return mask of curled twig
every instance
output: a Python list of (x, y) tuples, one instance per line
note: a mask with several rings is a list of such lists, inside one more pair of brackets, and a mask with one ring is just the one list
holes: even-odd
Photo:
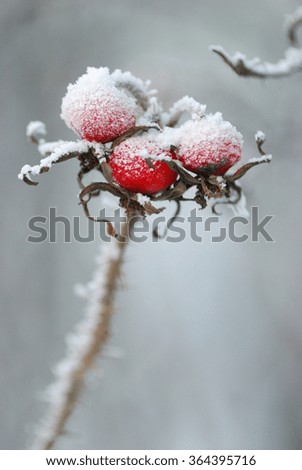
[(298, 28), (302, 25), (302, 8), (300, 7), (294, 14), (289, 17), (286, 25), (287, 33), (291, 46), (286, 50), (282, 59), (275, 63), (263, 62), (258, 58), (250, 60), (243, 54), (237, 51), (233, 56), (226, 52), (222, 46), (211, 46), (210, 49), (222, 58), (222, 59), (237, 75), (245, 77), (251, 77), (263, 79), (266, 78), (280, 78), (289, 76), (302, 70), (302, 50), (298, 47), (297, 32)]
[(297, 31), (300, 27), (302, 24), (302, 7), (299, 7), (296, 11), (296, 12), (289, 16), (286, 22), (286, 24), (287, 34), (290, 42), (293, 47), (299, 47), (297, 36)]
[(120, 70), (116, 70), (112, 75), (115, 80), (116, 86), (126, 89), (136, 99), (137, 103), (143, 110), (143, 111), (147, 111), (150, 103), (150, 99), (156, 91), (149, 90), (150, 82), (144, 82), (140, 79), (134, 76), (129, 72), (121, 72)]
[(239, 168), (234, 174), (227, 177), (226, 178), (227, 181), (231, 183), (243, 177), (249, 169), (253, 168), (253, 167), (263, 163), (270, 163), (272, 159), (272, 156), (265, 153), (262, 147), (265, 141), (265, 135), (260, 131), (258, 131), (255, 136), (255, 138), (258, 150), (260, 154), (260, 158), (254, 158), (249, 160), (248, 163)]
[(169, 112), (167, 118), (167, 127), (175, 127), (184, 113), (190, 113), (194, 117), (196, 116), (201, 117), (205, 114), (206, 106), (199, 103), (191, 97), (185, 96), (173, 104)]
[(179, 200), (175, 200), (176, 204), (176, 208), (174, 213), (172, 217), (168, 220), (163, 233), (159, 235), (158, 226), (154, 228), (153, 233), (153, 238), (157, 240), (158, 239), (164, 239), (169, 229), (174, 222), (177, 218), (180, 212), (181, 207), (180, 202)]

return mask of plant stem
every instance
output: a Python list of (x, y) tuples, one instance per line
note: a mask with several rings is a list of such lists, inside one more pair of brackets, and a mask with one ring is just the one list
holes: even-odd
[(80, 394), (85, 384), (85, 376), (94, 364), (97, 357), (102, 351), (110, 333), (110, 324), (112, 315), (114, 311), (114, 297), (123, 259), (124, 252), (128, 242), (130, 226), (129, 216), (121, 229), (121, 235), (104, 246), (98, 260), (98, 266), (92, 281), (89, 285), (89, 302), (84, 320), (77, 326), (75, 331), (67, 340), (68, 345), (66, 357), (57, 367), (56, 372), (57, 380), (48, 390), (49, 409), (37, 433), (33, 449), (48, 450), (53, 448), (57, 440), (64, 432), (67, 421), (74, 409)]

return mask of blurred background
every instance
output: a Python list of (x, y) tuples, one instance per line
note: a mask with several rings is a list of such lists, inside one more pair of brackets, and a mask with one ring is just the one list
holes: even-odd
[[(85, 219), (77, 203), (76, 162), (63, 163), (39, 178), (39, 187), (29, 187), (17, 180), (20, 166), (38, 161), (37, 150), (26, 141), (25, 128), (29, 120), (42, 120), (47, 124), (49, 140), (75, 139), (60, 117), (60, 104), (68, 83), (73, 82), (90, 65), (128, 70), (145, 80), (150, 78), (166, 108), (185, 93), (206, 104), (209, 112), (221, 111), (245, 136), (245, 159), (257, 156), (253, 135), (259, 128), (267, 135), (266, 150), (274, 156), (272, 165), (254, 168), (242, 181), (249, 206), (259, 206), (261, 215), (276, 215), (269, 228), (275, 242), (217, 243), (195, 243), (188, 238), (180, 244), (168, 242), (133, 244), (128, 249), (124, 267), (125, 287), (118, 292), (110, 346), (124, 352), (121, 359), (104, 359), (99, 363), (103, 374), (93, 378), (68, 426), (69, 433), (60, 439), (57, 449), (300, 449), (302, 445), (302, 411), (301, 222), (299, 218), (302, 168), (302, 76), (298, 74), (288, 79), (261, 81), (236, 77), (207, 46), (221, 43), (230, 53), (240, 50), (248, 56), (274, 61), (281, 57), (287, 44), (283, 29), (284, 17), (299, 7), (300, 1), (290, 0), (219, 1), (143, 0), (2, 0), (0, 20), (1, 120), (1, 230), (0, 427), (0, 449), (24, 449), (30, 444), (34, 426), (46, 410), (40, 395), (53, 378), (51, 369), (65, 353), (64, 337), (81, 318), (84, 305), (73, 293), (74, 284), (90, 280), (99, 243), (65, 243), (62, 236), (54, 243), (29, 244), (28, 219), (34, 215), (48, 216), (49, 207), (56, 207), (59, 215), (82, 217), (85, 230)], [(220, 221), (224, 225), (232, 213), (226, 210)], [(191, 207), (184, 206), (181, 215), (185, 216)]]

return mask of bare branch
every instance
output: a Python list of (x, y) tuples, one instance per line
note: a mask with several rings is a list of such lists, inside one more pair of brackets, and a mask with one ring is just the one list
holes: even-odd
[(284, 57), (275, 63), (263, 62), (258, 58), (251, 59), (247, 59), (245, 55), (239, 52), (231, 55), (226, 52), (222, 46), (210, 46), (210, 50), (214, 52), (221, 57), (226, 64), (239, 76), (261, 78), (278, 78), (287, 77), (302, 70), (302, 50), (298, 47), (297, 30), (302, 24), (302, 7), (299, 7), (295, 12), (287, 18), (286, 25), (287, 35), (292, 46), (285, 50)]
[(274, 64), (266, 62), (262, 62), (258, 57), (251, 60), (246, 58), (242, 53), (238, 52), (233, 55), (228, 54), (221, 46), (211, 46), (210, 49), (221, 57), (226, 64), (239, 76), (261, 78), (279, 78), (286, 77), (302, 70), (302, 50), (292, 47), (287, 49), (285, 52), (284, 58)]
[[(23, 166), (20, 173), (19, 172), (18, 178), (31, 185), (37, 185), (37, 182), (32, 181), (31, 175), (38, 175), (49, 171), (53, 164), (59, 163), (76, 157), (84, 153), (83, 148), (77, 150), (74, 142), (68, 142), (67, 144), (57, 148), (48, 156), (42, 159), (39, 164), (33, 166), (27, 165)], [(89, 152), (88, 145), (86, 151)], [(84, 143), (80, 142), (82, 147)]]
[(292, 46), (297, 47), (298, 47), (297, 31), (298, 29), (302, 24), (302, 7), (299, 7), (294, 13), (287, 18), (286, 23), (286, 28), (288, 37), (290, 42)]
[(21, 170), (18, 176), (19, 179), (30, 185), (35, 185), (39, 184), (31, 179), (31, 175), (38, 175), (49, 171), (51, 167), (55, 164), (63, 162), (73, 158), (82, 158), (90, 152), (92, 152), (95, 158), (101, 163), (104, 156), (104, 147), (99, 143), (80, 140), (75, 142), (69, 141), (46, 142), (35, 138), (35, 141), (31, 136), (31, 140), (38, 145), (38, 149), (40, 154), (45, 157), (41, 160), (39, 164), (31, 166), (29, 165), (24, 165)]

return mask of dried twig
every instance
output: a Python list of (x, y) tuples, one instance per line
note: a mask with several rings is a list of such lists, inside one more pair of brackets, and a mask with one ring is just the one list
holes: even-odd
[(297, 32), (298, 28), (302, 25), (302, 8), (300, 7), (294, 14), (289, 17), (286, 23), (287, 34), (291, 45), (284, 53), (284, 58), (275, 63), (263, 62), (258, 58), (250, 60), (243, 54), (237, 51), (233, 56), (226, 52), (222, 46), (211, 46), (210, 49), (222, 58), (225, 63), (239, 76), (259, 78), (280, 78), (289, 76), (302, 70), (302, 49), (298, 47)]

